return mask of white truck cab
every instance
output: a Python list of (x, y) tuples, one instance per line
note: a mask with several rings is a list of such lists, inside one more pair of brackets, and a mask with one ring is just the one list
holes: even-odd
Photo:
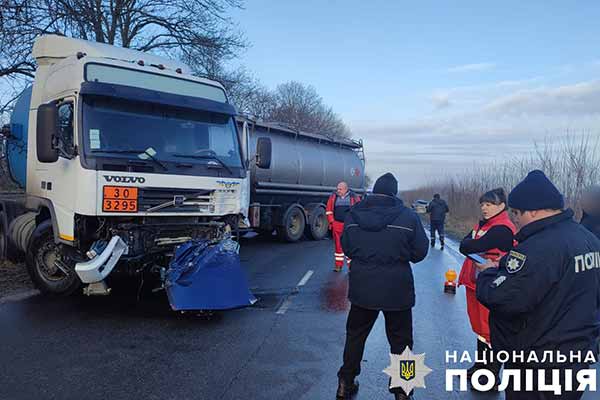
[[(42, 291), (59, 294), (73, 293), (84, 283), (95, 289), (105, 290), (104, 278), (112, 272), (135, 273), (166, 268), (174, 246), (198, 237), (217, 239), (236, 229), (247, 216), (249, 203), (248, 134), (246, 128), (239, 132), (235, 122), (235, 108), (229, 103), (224, 89), (219, 83), (191, 75), (185, 65), (146, 53), (83, 40), (47, 35), (36, 39), (33, 54), (38, 64), (34, 82), (27, 95), (31, 95), (26, 132), (26, 182), (19, 182), (27, 189), (22, 199), (0, 199), (0, 213), (4, 214), (0, 229), (5, 238), (4, 253), (25, 253), (29, 274)], [(259, 167), (269, 167), (270, 148), (268, 153), (257, 155)]]

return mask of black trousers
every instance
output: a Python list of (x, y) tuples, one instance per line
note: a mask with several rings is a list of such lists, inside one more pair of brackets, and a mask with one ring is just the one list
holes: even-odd
[[(379, 310), (370, 310), (352, 304), (347, 318), (346, 333), (346, 339), (343, 358), (343, 364), (338, 373), (338, 377), (350, 382), (360, 374), (361, 369), (360, 365), (362, 360), (366, 340), (379, 314)], [(387, 337), (393, 354), (401, 354), (407, 346), (412, 349), (413, 345), (412, 322), (412, 309), (402, 311), (383, 311), (385, 318), (385, 325)]]
[(430, 229), (431, 243), (435, 245), (436, 237), (435, 233), (437, 232), (439, 236), (440, 240), (441, 243), (444, 244), (444, 227), (445, 223), (442, 221), (430, 221)]

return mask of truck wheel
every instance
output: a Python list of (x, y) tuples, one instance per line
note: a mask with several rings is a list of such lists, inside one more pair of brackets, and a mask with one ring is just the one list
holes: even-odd
[(76, 291), (81, 285), (81, 282), (74, 269), (74, 263), (61, 255), (60, 248), (61, 245), (55, 244), (51, 221), (47, 220), (37, 226), (33, 233), (29, 244), (26, 258), (27, 270), (35, 286), (43, 293), (57, 295), (69, 295)]
[(324, 208), (319, 206), (314, 209), (310, 214), (308, 224), (306, 227), (306, 233), (307, 237), (313, 240), (321, 240), (325, 238), (328, 232), (328, 223), (325, 212)]
[(306, 223), (304, 212), (297, 206), (290, 206), (286, 211), (283, 217), (282, 226), (278, 226), (277, 231), (280, 238), (288, 242), (297, 242), (302, 236), (304, 234)]

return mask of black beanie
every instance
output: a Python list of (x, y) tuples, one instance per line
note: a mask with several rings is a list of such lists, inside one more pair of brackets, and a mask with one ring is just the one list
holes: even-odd
[(373, 190), (373, 194), (383, 194), (391, 196), (396, 196), (398, 191), (398, 185), (397, 181), (394, 176), (390, 173), (386, 173), (377, 179), (374, 185)]
[(517, 185), (510, 193), (508, 199), (508, 207), (524, 211), (550, 209), (561, 210), (564, 208), (564, 199), (562, 195), (552, 182), (546, 176), (541, 170), (534, 170), (529, 173), (526, 178)]

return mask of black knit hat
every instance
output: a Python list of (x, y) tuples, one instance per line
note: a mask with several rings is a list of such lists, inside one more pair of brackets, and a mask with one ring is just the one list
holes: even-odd
[(546, 176), (541, 170), (534, 170), (529, 173), (526, 178), (517, 185), (510, 193), (508, 199), (508, 207), (524, 211), (531, 210), (540, 210), (547, 209), (562, 210), (564, 207), (564, 199), (562, 195), (552, 182)]
[(398, 185), (397, 181), (394, 176), (390, 173), (386, 173), (377, 179), (374, 185), (373, 190), (373, 194), (383, 194), (391, 196), (396, 196), (398, 191)]

